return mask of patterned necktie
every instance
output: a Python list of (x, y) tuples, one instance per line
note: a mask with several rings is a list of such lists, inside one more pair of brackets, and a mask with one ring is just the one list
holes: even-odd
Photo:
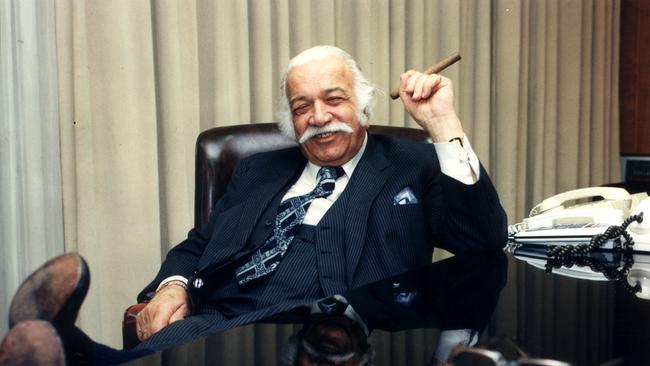
[(328, 196), (333, 192), (336, 179), (344, 173), (342, 167), (323, 167), (318, 171), (316, 187), (310, 192), (304, 195), (287, 199), (280, 204), (276, 218), (273, 235), (254, 253), (249, 261), (235, 270), (235, 275), (240, 286), (274, 271), (287, 251), (303, 220), (308, 207), (314, 199)]

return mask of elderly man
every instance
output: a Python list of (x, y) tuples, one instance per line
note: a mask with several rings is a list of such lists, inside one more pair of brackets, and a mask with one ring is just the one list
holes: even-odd
[(137, 318), (138, 338), (148, 341), (141, 346), (159, 349), (180, 338), (199, 336), (218, 324), (256, 319), (281, 308), (339, 293), (423, 265), (430, 261), (433, 245), (455, 252), (463, 252), (501, 248), (506, 242), (506, 218), (495, 190), (473, 151), (453, 107), (452, 82), (445, 77), (409, 71), (401, 75), (400, 96), (407, 111), (416, 122), (430, 134), (434, 144), (417, 144), (382, 136), (369, 135), (366, 131), (373, 107), (375, 88), (363, 75), (354, 60), (342, 50), (331, 46), (319, 46), (304, 51), (290, 61), (282, 81), (283, 98), (280, 113), (282, 131), (299, 142), (299, 147), (258, 154), (241, 161), (235, 169), (229, 188), (214, 210), (207, 227), (190, 231), (188, 238), (170, 251), (157, 276), (139, 295), (138, 300), (151, 300)]
[[(506, 242), (506, 217), (492, 184), (472, 150), (453, 107), (453, 93), (451, 81), (439, 75), (426, 75), (412, 71), (401, 74), (400, 97), (409, 115), (429, 133), (434, 144), (419, 144), (366, 133), (376, 91), (349, 55), (336, 47), (320, 46), (306, 50), (291, 60), (282, 81), (283, 98), (280, 109), (281, 131), (300, 142), (298, 147), (253, 155), (238, 164), (225, 195), (219, 200), (206, 227), (189, 231), (188, 238), (170, 251), (155, 279), (137, 296), (139, 301), (150, 300), (137, 319), (138, 336), (144, 342), (134, 351), (118, 351), (94, 342), (73, 325), (88, 285), (88, 270), (80, 256), (70, 254), (53, 259), (26, 280), (12, 300), (11, 322), (15, 325), (0, 346), (0, 364), (17, 359), (36, 359), (45, 339), (51, 347), (47, 356), (54, 360), (72, 356), (71, 363), (123, 362), (153, 350), (160, 350), (200, 336), (264, 319), (286, 310), (347, 291), (429, 263), (434, 245), (458, 254), (501, 248)], [(62, 357), (60, 335), (66, 352)]]

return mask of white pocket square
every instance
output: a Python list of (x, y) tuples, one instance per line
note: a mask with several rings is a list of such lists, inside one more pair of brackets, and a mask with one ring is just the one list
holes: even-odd
[(416, 204), (419, 202), (418, 201), (410, 187), (407, 187), (402, 190), (396, 195), (394, 197), (393, 201), (393, 205), (403, 205)]

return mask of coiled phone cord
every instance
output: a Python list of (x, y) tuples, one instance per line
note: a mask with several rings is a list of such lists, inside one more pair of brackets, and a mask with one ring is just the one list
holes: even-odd
[(608, 267), (603, 263), (591, 257), (584, 256), (580, 256), (565, 258), (550, 258), (545, 265), (545, 271), (548, 273), (552, 272), (552, 269), (564, 267), (569, 268), (575, 265), (582, 267), (588, 266), (593, 272), (601, 273), (609, 280), (620, 282), (625, 290), (633, 294), (641, 291), (641, 287), (638, 283), (633, 286), (628, 283), (627, 278), (628, 273), (634, 262), (632, 254), (632, 250), (628, 248), (623, 251), (623, 266), (620, 268), (612, 268)]
[[(641, 223), (643, 220), (643, 211), (637, 215), (633, 215), (624, 220), (620, 226), (614, 225), (610, 226), (601, 234), (595, 235), (588, 244), (571, 245), (551, 247), (547, 249), (548, 260), (545, 267), (546, 272), (552, 272), (552, 268), (569, 267), (574, 265), (583, 266), (589, 266), (591, 270), (602, 274), (608, 279), (620, 282), (626, 290), (634, 294), (640, 291), (641, 287), (638, 283), (634, 286), (630, 285), (626, 280), (628, 272), (634, 262), (632, 252), (634, 241), (630, 234), (626, 231), (627, 227), (633, 222), (637, 222)], [(625, 240), (621, 245), (623, 253), (623, 266), (620, 268), (610, 268), (590, 257), (580, 255), (595, 251), (602, 246), (609, 240), (618, 238), (623, 236)]]
[(638, 213), (640, 214), (629, 216), (620, 226), (616, 225), (609, 226), (602, 234), (598, 234), (593, 236), (589, 244), (568, 245), (556, 246), (547, 249), (547, 255), (556, 258), (563, 258), (579, 254), (583, 254), (591, 252), (601, 247), (609, 240), (618, 238), (622, 236), (626, 239), (622, 245), (624, 249), (633, 247), (634, 241), (630, 234), (626, 230), (629, 225), (633, 222), (637, 222), (641, 223), (643, 220), (643, 212)]

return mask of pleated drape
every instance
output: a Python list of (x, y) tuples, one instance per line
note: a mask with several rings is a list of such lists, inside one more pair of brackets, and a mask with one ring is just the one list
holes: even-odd
[[(618, 180), (618, 1), (576, 0), (523, 1), (517, 0), (308, 1), (300, 0), (199, 1), (179, 0), (137, 1), (125, 0), (105, 1), (57, 0), (57, 18), (63, 182), (66, 250), (77, 250), (89, 260), (94, 279), (80, 318), (80, 326), (100, 341), (119, 347), (121, 312), (154, 274), (168, 249), (182, 240), (192, 223), (194, 140), (200, 131), (216, 126), (273, 121), (279, 95), (279, 79), (289, 58), (309, 46), (328, 43), (343, 47), (358, 60), (364, 72), (387, 95), (380, 97), (372, 123), (412, 126), (399, 101), (390, 101), (387, 94), (398, 81), (399, 74), (408, 69), (423, 69), (453, 51), (460, 51), (464, 59), (444, 72), (455, 84), (457, 110), (474, 147), (495, 182), (512, 222), (520, 220), (529, 208), (544, 197), (563, 190)], [(167, 357), (178, 362), (189, 357), (226, 364), (245, 359), (258, 364), (274, 364), (276, 345), (268, 340), (288, 334), (293, 328), (266, 325), (242, 331), (238, 337), (212, 341), (231, 351), (219, 356), (195, 349)], [(380, 365), (423, 364), (435, 338), (431, 332), (416, 331), (393, 335), (373, 335)], [(525, 269), (518, 267), (509, 273), (512, 296), (504, 298), (493, 327), (516, 334), (520, 329), (517, 294), (531, 282)], [(244, 348), (242, 339), (253, 341), (253, 349)]]
[(8, 314), (12, 296), (22, 281), (32, 272), (53, 256), (63, 253), (64, 244), (58, 116), (57, 74), (55, 30), (54, 1), (27, 0), (23, 1), (6, 0), (0, 3), (0, 334), (5, 334), (9, 328)]
[[(520, 221), (534, 205), (550, 195), (579, 187), (594, 186), (619, 180), (618, 83), (619, 3), (595, 1), (493, 1), (492, 32), (493, 45), (492, 71), (490, 169), (511, 223)], [(523, 348), (535, 355), (558, 358), (581, 364), (593, 364), (612, 355), (611, 325), (601, 321), (613, 312), (614, 291), (610, 286), (592, 282), (550, 281), (544, 272), (513, 260), (509, 273), (508, 284), (490, 328), (489, 334), (514, 336)]]

